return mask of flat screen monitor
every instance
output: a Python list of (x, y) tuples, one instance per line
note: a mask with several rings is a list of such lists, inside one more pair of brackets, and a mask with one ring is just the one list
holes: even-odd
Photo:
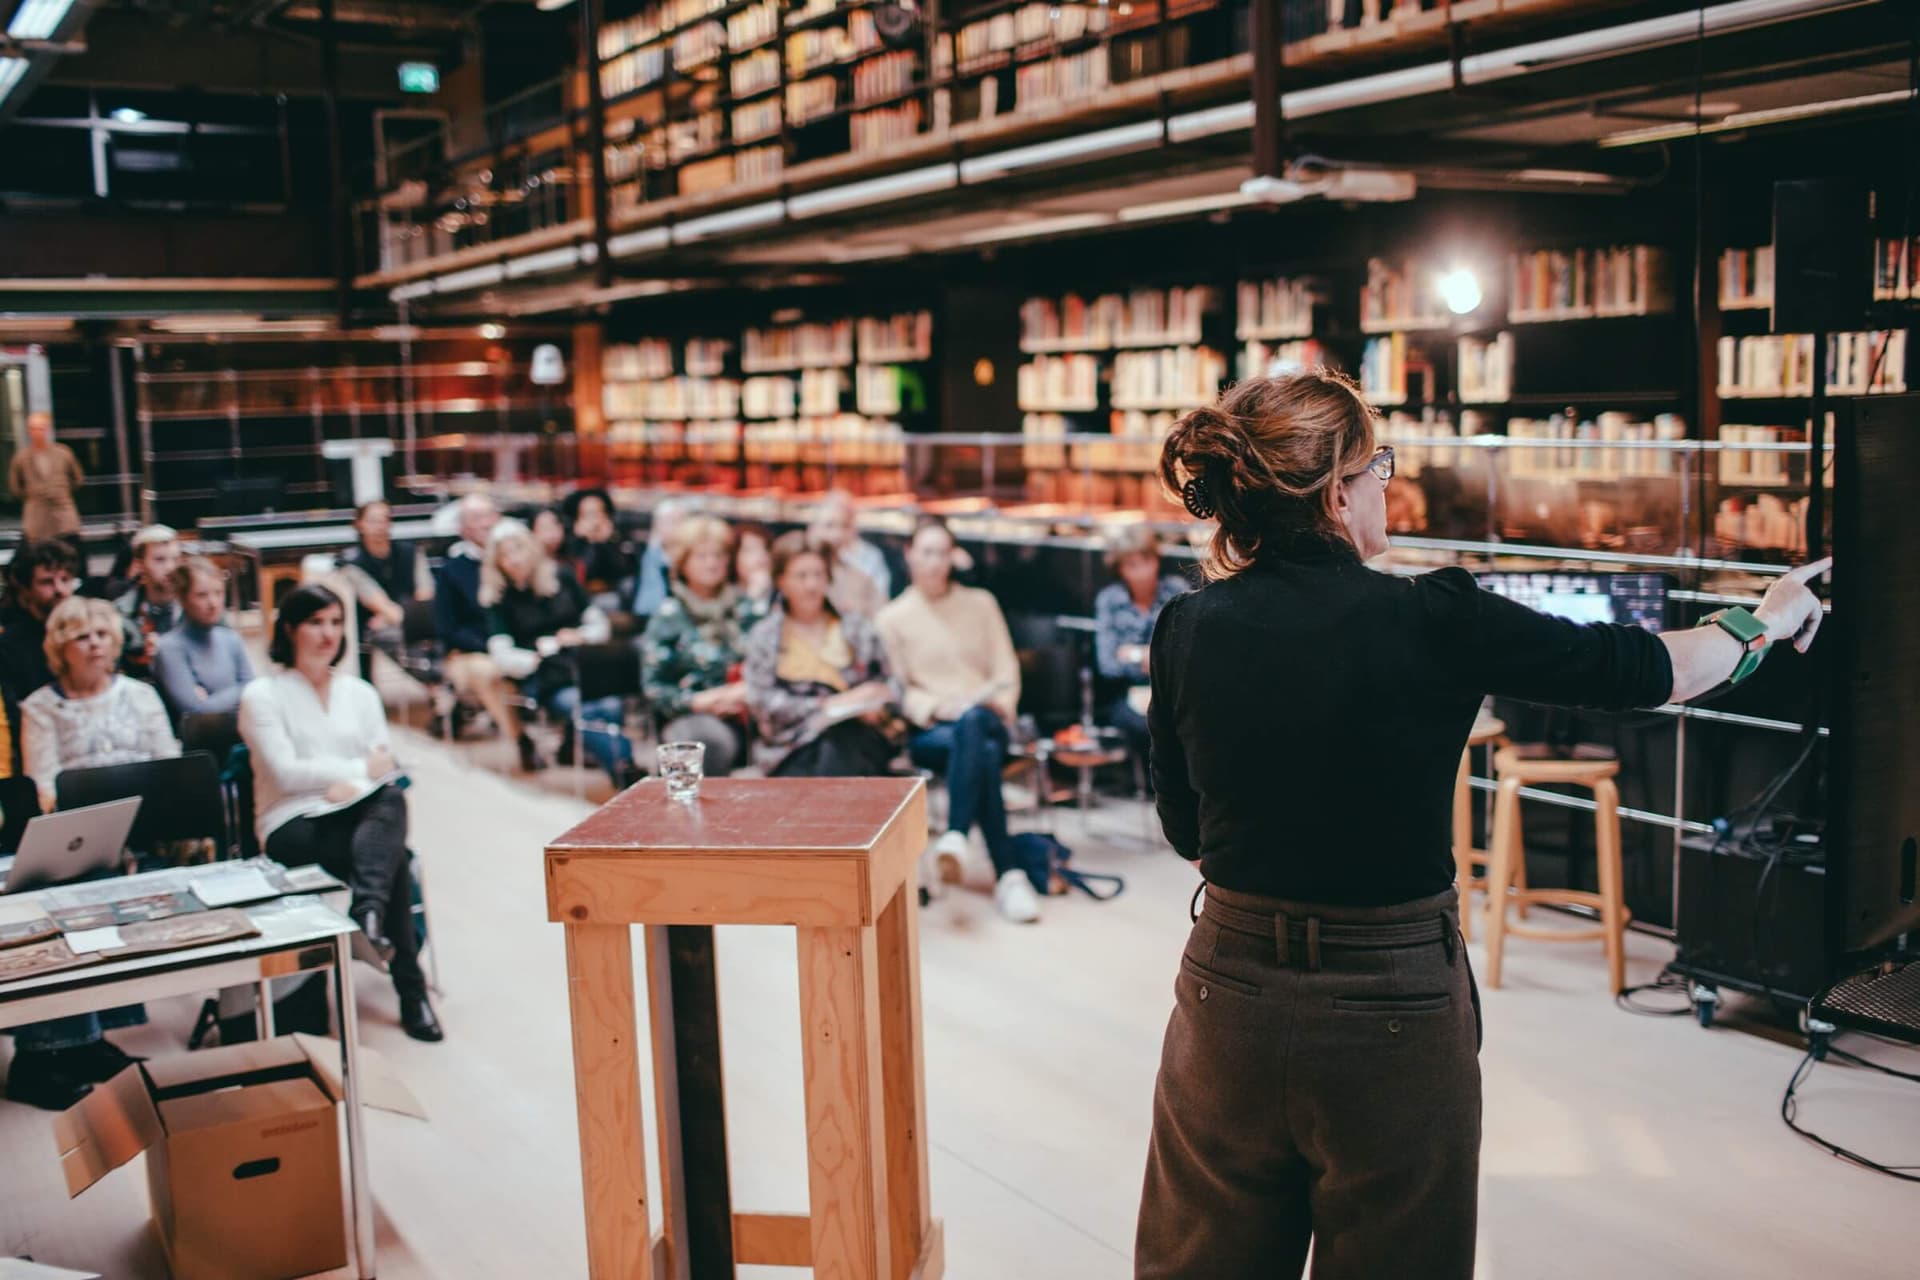
[(1494, 572), (1479, 575), (1480, 586), (1535, 610), (1580, 623), (1615, 623), (1637, 625), (1655, 634), (1666, 629), (1672, 581), (1667, 575), (1654, 573), (1614, 573), (1571, 571), (1545, 571), (1541, 572)]

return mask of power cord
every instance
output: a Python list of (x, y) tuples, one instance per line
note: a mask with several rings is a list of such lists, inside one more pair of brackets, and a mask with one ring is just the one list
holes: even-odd
[(1803, 1139), (1845, 1162), (1906, 1182), (1920, 1183), (1920, 1165), (1886, 1165), (1841, 1146), (1797, 1124), (1797, 1092), (1809, 1075), (1815, 1063), (1827, 1057), (1835, 1058), (1894, 1077), (1920, 1083), (1920, 1074), (1908, 1073), (1862, 1058), (1833, 1046), (1815, 1043), (1796, 1068), (1783, 1095), (1780, 1110), (1781, 1118), (1788, 1128)]
[[(1654, 982), (1626, 988), (1615, 995), (1616, 1006), (1628, 1013), (1648, 1017), (1682, 1017), (1691, 1015), (1693, 1010), (1688, 982), (1683, 975), (1676, 972), (1669, 965)], [(1635, 997), (1646, 992), (1672, 993), (1681, 996), (1685, 1002), (1678, 1007), (1666, 1008), (1649, 1006), (1638, 1002)]]

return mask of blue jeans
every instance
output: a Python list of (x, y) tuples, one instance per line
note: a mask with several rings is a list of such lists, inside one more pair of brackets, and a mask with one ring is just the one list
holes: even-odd
[(632, 745), (622, 733), (604, 726), (624, 724), (624, 704), (618, 696), (609, 696), (582, 703), (577, 686), (569, 685), (546, 691), (539, 699), (543, 707), (551, 714), (571, 721), (577, 710), (584, 723), (580, 736), (582, 749), (619, 784), (623, 767), (632, 761)]
[(908, 752), (915, 765), (945, 774), (949, 798), (949, 830), (966, 833), (979, 824), (997, 875), (1020, 868), (1012, 855), (1001, 777), (1009, 741), (1006, 725), (994, 711), (984, 707), (973, 707), (957, 721), (940, 722), (911, 736)]
[(16, 1052), (65, 1050), (87, 1046), (102, 1039), (106, 1030), (142, 1025), (148, 1021), (144, 1005), (136, 1004), (97, 1012), (68, 1016), (16, 1027), (12, 1031)]

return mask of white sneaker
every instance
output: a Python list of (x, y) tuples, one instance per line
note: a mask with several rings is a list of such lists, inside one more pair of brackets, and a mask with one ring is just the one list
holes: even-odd
[(968, 839), (964, 832), (948, 831), (938, 838), (924, 853), (921, 860), (920, 879), (930, 898), (938, 898), (943, 894), (947, 885), (962, 883), (964, 878), (964, 860), (968, 850)]
[(1025, 872), (1011, 869), (1000, 876), (995, 886), (994, 897), (997, 908), (1005, 918), (1014, 923), (1034, 923), (1040, 918), (1040, 905), (1031, 883)]

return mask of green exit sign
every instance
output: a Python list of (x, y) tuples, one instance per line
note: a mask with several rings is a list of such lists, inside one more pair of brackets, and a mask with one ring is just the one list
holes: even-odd
[(404, 93), (429, 94), (436, 93), (440, 86), (438, 69), (434, 64), (423, 62), (402, 62), (398, 68), (399, 87)]

